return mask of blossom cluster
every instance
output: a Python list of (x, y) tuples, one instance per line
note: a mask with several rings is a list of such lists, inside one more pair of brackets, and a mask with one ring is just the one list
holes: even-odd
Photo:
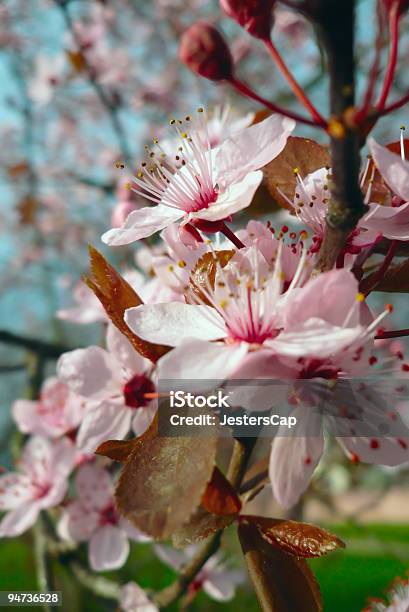
[[(131, 211), (119, 226), (108, 230), (101, 239), (110, 246), (121, 246), (143, 240), (160, 231), (161, 242), (143, 243), (135, 254), (136, 267), (123, 273), (142, 303), (125, 311), (124, 322), (131, 335), (146, 343), (167, 348), (155, 363), (140, 354), (127, 336), (113, 324), (90, 289), (81, 284), (75, 293), (76, 304), (57, 313), (61, 318), (80, 324), (101, 321), (105, 336), (103, 345), (77, 349), (61, 355), (57, 365), (57, 376), (46, 380), (38, 400), (17, 400), (12, 412), (19, 430), (27, 437), (16, 472), (0, 475), (0, 509), (6, 512), (0, 523), (1, 537), (18, 536), (33, 525), (41, 511), (55, 509), (58, 536), (73, 543), (88, 542), (89, 564), (96, 572), (122, 566), (129, 554), (129, 540), (144, 542), (148, 538), (119, 514), (113, 498), (116, 467), (94, 453), (103, 442), (140, 436), (148, 429), (157, 411), (158, 384), (161, 379), (182, 379), (225, 382), (236, 379), (313, 380), (330, 390), (349, 378), (366, 378), (383, 368), (398, 378), (409, 369), (401, 349), (391, 348), (388, 354), (378, 345), (385, 319), (393, 309), (387, 304), (381, 313), (373, 313), (367, 304), (358, 273), (382, 238), (397, 242), (409, 241), (409, 162), (370, 139), (368, 145), (373, 158), (362, 171), (362, 184), (368, 211), (350, 236), (334, 270), (317, 274), (316, 258), (323, 235), (331, 167), (320, 168), (305, 177), (295, 168), (295, 188), (284, 218), (290, 226), (252, 220), (238, 230), (236, 215), (250, 206), (263, 178), (262, 169), (280, 155), (292, 137), (295, 121), (274, 114), (257, 123), (252, 114), (238, 118), (230, 109), (208, 116), (201, 107), (195, 115), (172, 120), (173, 136), (162, 142), (154, 140), (131, 185), (139, 198), (151, 204)], [(324, 451), (324, 433), (311, 437), (300, 433), (291, 438), (276, 436), (271, 445), (269, 474), (274, 497), (284, 507), (292, 507), (306, 489)], [(393, 466), (409, 461), (409, 440), (405, 437), (358, 437), (352, 431), (338, 440), (350, 460)], [(195, 587), (220, 600), (231, 598), (239, 577), (213, 557), (196, 578)], [(156, 609), (138, 585), (131, 583), (122, 588), (123, 609)], [(375, 172), (375, 163), (388, 193), (384, 205), (372, 200), (372, 184), (367, 175)], [(158, 557), (178, 570), (186, 560), (172, 551), (158, 547)], [(309, 409), (303, 397), (293, 397), (294, 413), (300, 415)], [(195, 274), (204, 260), (211, 263), (212, 273)], [(372, 397), (367, 401), (379, 411), (387, 410)], [(256, 399), (247, 406), (252, 410), (260, 409)], [(390, 418), (396, 417), (395, 408), (387, 407)]]

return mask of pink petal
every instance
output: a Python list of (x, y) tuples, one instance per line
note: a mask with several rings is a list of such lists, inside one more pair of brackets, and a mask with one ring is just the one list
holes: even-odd
[(407, 241), (409, 240), (409, 202), (398, 207), (384, 206), (376, 204), (370, 204), (370, 211), (360, 220), (360, 225), (373, 231), (382, 234), (385, 238)]
[(157, 407), (156, 402), (151, 406), (147, 406), (140, 408), (135, 411), (135, 415), (132, 421), (132, 429), (136, 436), (140, 436), (147, 430), (151, 423), (156, 413)]
[(31, 479), (26, 475), (13, 472), (0, 475), (0, 511), (5, 510), (11, 510), (19, 507), (29, 501), (33, 497), (34, 491), (31, 485)]
[(89, 546), (89, 562), (92, 569), (96, 571), (105, 571), (115, 569), (122, 567), (128, 557), (130, 548), (128, 540), (125, 533), (119, 527), (112, 525), (106, 525), (98, 529), (92, 537)]
[(309, 282), (301, 289), (290, 294), (285, 308), (286, 329), (292, 326), (297, 326), (311, 318), (318, 318), (335, 326), (343, 327), (346, 316), (352, 308), (353, 312), (347, 323), (350, 327), (359, 323), (359, 304), (356, 299), (358, 291), (358, 283), (351, 271), (340, 269), (324, 273)]
[(120, 370), (120, 365), (113, 356), (103, 349), (97, 346), (91, 346), (85, 349), (79, 349), (63, 354), (58, 361), (57, 366), (58, 375), (76, 394), (86, 397), (99, 398), (108, 396), (117, 393), (122, 381)]
[(121, 228), (115, 228), (108, 231), (102, 236), (102, 241), (111, 246), (125, 245), (149, 236), (173, 223), (185, 215), (184, 211), (174, 209), (163, 204), (142, 208), (131, 212), (124, 223)]
[(380, 145), (371, 137), (367, 143), (375, 163), (382, 176), (392, 191), (402, 198), (405, 202), (409, 201), (409, 162), (401, 159), (399, 155), (393, 153), (386, 148)]
[(108, 472), (96, 463), (88, 463), (79, 468), (75, 481), (76, 488), (79, 500), (84, 508), (90, 510), (98, 510), (105, 507), (112, 500), (113, 490), (113, 486), (111, 478)]
[(151, 601), (149, 599), (147, 595), (140, 586), (133, 582), (129, 582), (121, 588), (120, 603), (121, 609), (127, 612), (158, 612), (157, 606)]
[(204, 340), (214, 340), (224, 336), (224, 321), (213, 308), (203, 305), (194, 305), (174, 302), (161, 304), (143, 305), (129, 309), (125, 313), (125, 321), (131, 330), (138, 336), (150, 342), (172, 346), (177, 346), (186, 338), (193, 337)]
[(77, 446), (82, 452), (91, 453), (103, 442), (110, 439), (124, 439), (130, 430), (132, 415), (132, 410), (124, 405), (121, 400), (115, 402), (106, 400), (97, 403), (89, 408), (80, 426), (77, 437)]
[(98, 527), (99, 516), (97, 512), (87, 508), (79, 501), (75, 501), (68, 505), (64, 511), (59, 521), (57, 530), (59, 535), (62, 539), (78, 542), (89, 540)]
[(380, 436), (371, 438), (365, 437), (351, 437), (337, 438), (338, 441), (345, 450), (348, 456), (353, 457), (355, 461), (361, 461), (365, 463), (380, 465), (395, 466), (409, 462), (409, 438), (396, 438)]
[(220, 145), (216, 155), (217, 182), (227, 185), (239, 181), (248, 173), (261, 168), (278, 156), (284, 148), (288, 138), (295, 127), (295, 122), (280, 115), (272, 115), (263, 121), (244, 129), (226, 140)]
[(263, 176), (262, 172), (258, 171), (247, 174), (240, 182), (231, 185), (219, 195), (216, 201), (207, 208), (203, 209), (196, 213), (191, 213), (189, 218), (196, 218), (211, 221), (221, 220), (233, 214), (242, 210), (251, 204), (255, 193), (261, 183)]
[(297, 424), (305, 422), (305, 427), (309, 428), (305, 435), (298, 436), (290, 434), (277, 435), (272, 443), (269, 467), (269, 474), (274, 496), (283, 507), (289, 508), (295, 505), (301, 495), (307, 488), (313, 473), (322, 455), (324, 447), (324, 440), (322, 434), (314, 437), (308, 435), (308, 431), (316, 434), (321, 428), (318, 415), (314, 415), (306, 420), (305, 413), (306, 408), (302, 407), (293, 411), (293, 416), (299, 419)]
[(107, 329), (106, 342), (108, 351), (112, 354), (123, 367), (134, 374), (140, 374), (146, 371), (149, 364), (148, 360), (144, 359), (133, 347), (127, 338), (113, 325), (109, 324)]
[(0, 523), (0, 537), (15, 537), (20, 535), (28, 529), (33, 526), (37, 519), (40, 510), (39, 505), (35, 502), (31, 502), (23, 505), (8, 512), (3, 518)]
[(210, 384), (210, 388), (214, 387), (218, 382), (227, 379), (233, 371), (237, 369), (248, 351), (248, 345), (244, 343), (232, 345), (226, 345), (222, 343), (212, 343), (194, 339), (186, 339), (176, 348), (164, 356), (158, 363), (158, 378), (164, 380), (173, 380), (186, 379), (194, 382), (203, 390)]

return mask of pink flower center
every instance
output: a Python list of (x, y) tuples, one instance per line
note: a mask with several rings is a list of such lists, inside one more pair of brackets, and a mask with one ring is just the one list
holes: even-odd
[(100, 511), (99, 519), (99, 523), (101, 526), (108, 525), (114, 525), (118, 524), (119, 520), (119, 515), (113, 503), (109, 503), (107, 506)]
[(140, 408), (146, 406), (151, 400), (150, 394), (155, 393), (155, 386), (151, 380), (151, 379), (144, 375), (136, 375), (128, 381), (124, 386), (123, 391), (125, 403), (128, 407), (135, 408)]

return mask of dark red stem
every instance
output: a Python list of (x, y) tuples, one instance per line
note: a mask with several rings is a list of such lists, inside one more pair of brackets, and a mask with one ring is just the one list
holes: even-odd
[(391, 339), (400, 337), (409, 336), (409, 329), (401, 329), (403, 330), (399, 330), (385, 331), (380, 334), (376, 335), (375, 338), (376, 340)]
[(283, 108), (271, 102), (260, 96), (244, 83), (233, 76), (228, 82), (240, 93), (245, 96), (258, 102), (270, 110), (274, 112), (293, 119), (298, 122), (315, 127), (327, 127), (317, 124), (315, 120), (311, 120), (296, 113)]
[(223, 223), (220, 230), (226, 238), (230, 240), (238, 249), (245, 248), (244, 244), (225, 223)]
[(397, 64), (398, 54), (399, 33), (400, 11), (398, 2), (396, 2), (391, 9), (389, 17), (390, 37), (390, 51), (387, 69), (383, 86), (377, 106), (377, 110), (381, 112), (384, 110), (388, 95), (392, 86)]
[(365, 293), (366, 297), (373, 290), (374, 290), (379, 283), (384, 277), (392, 261), (396, 251), (398, 244), (398, 240), (392, 240), (391, 243), (383, 261), (382, 264), (378, 270), (373, 276), (371, 280), (371, 284), (369, 288), (366, 288)]
[(280, 70), (288, 82), (294, 93), (300, 102), (310, 113), (316, 124), (326, 128), (327, 123), (312, 103), (287, 66), (278, 50), (273, 43), (271, 39), (268, 39), (264, 41), (267, 48)]

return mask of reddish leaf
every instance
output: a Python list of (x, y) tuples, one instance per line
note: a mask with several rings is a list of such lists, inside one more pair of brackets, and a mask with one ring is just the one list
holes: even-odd
[(312, 558), (322, 556), (346, 545), (338, 537), (314, 525), (290, 520), (269, 518), (254, 516), (240, 516), (240, 523), (251, 524), (256, 526), (262, 536), (267, 542), (289, 554), (299, 557)]
[(94, 247), (89, 246), (91, 270), (91, 276), (84, 279), (87, 284), (92, 290), (96, 296), (100, 301), (112, 322), (128, 339), (134, 347), (140, 354), (154, 362), (155, 362), (170, 349), (161, 345), (153, 344), (142, 339), (135, 335), (124, 322), (124, 314), (126, 309), (140, 305), (143, 303), (140, 297), (129, 284), (105, 259)]
[(290, 136), (284, 149), (278, 156), (263, 168), (264, 182), (274, 200), (279, 206), (292, 210), (292, 208), (281, 194), (281, 191), (291, 202), (294, 198), (296, 183), (296, 177), (294, 170), (297, 168), (302, 178), (318, 169), (330, 165), (330, 157), (327, 149), (313, 140), (298, 137)]
[[(378, 291), (394, 293), (409, 293), (409, 258), (399, 264), (389, 267), (382, 280), (377, 283), (373, 290)], [(372, 287), (374, 281), (377, 277), (377, 271), (365, 277), (362, 283), (362, 291), (365, 293), (367, 289)]]
[(80, 51), (76, 51), (66, 50), (65, 52), (69, 62), (72, 68), (74, 73), (79, 73), (85, 70), (87, 66), (86, 60), (84, 56)]
[(189, 293), (192, 292), (201, 299), (204, 303), (208, 303), (206, 298), (202, 291), (203, 288), (207, 287), (210, 282), (210, 287), (214, 287), (215, 277), (218, 264), (225, 267), (235, 253), (235, 250), (224, 250), (211, 253), (205, 253), (197, 262), (191, 273), (188, 287), (185, 292), (186, 301), (191, 302), (192, 300)]
[(216, 532), (227, 527), (235, 521), (237, 516), (236, 514), (225, 515), (223, 516), (210, 513), (201, 506), (199, 507), (190, 518), (191, 519), (172, 535), (172, 543), (175, 548), (183, 548), (193, 543), (201, 541)]
[(214, 468), (217, 446), (217, 438), (158, 437), (150, 428), (146, 434), (136, 440), (135, 446), (122, 471), (116, 491), (116, 499), (119, 510), (137, 527), (145, 533), (157, 539), (166, 539), (185, 525), (198, 507)]
[(323, 608), (319, 587), (314, 575), (305, 560), (289, 555), (281, 550), (272, 546), (264, 540), (255, 524), (241, 524), (238, 529), (238, 533), (250, 576), (261, 608), (265, 612), (321, 612)]
[(29, 225), (34, 223), (39, 206), (39, 203), (37, 199), (29, 195), (27, 195), (21, 199), (17, 206), (18, 211), (21, 223), (25, 225)]
[(23, 175), (25, 175), (29, 173), (30, 169), (30, 167), (27, 162), (23, 161), (18, 163), (17, 163), (7, 167), (7, 171), (10, 177), (13, 178), (19, 178)]
[(122, 441), (124, 440), (108, 440), (99, 445), (97, 449), (95, 450), (95, 454), (108, 457), (113, 460), (125, 463), (129, 456), (135, 446), (136, 439)]
[(218, 515), (228, 515), (237, 514), (241, 508), (241, 502), (234, 488), (219, 469), (218, 467), (215, 467), (210, 481), (207, 485), (205, 492), (202, 498), (202, 505), (208, 512)]

